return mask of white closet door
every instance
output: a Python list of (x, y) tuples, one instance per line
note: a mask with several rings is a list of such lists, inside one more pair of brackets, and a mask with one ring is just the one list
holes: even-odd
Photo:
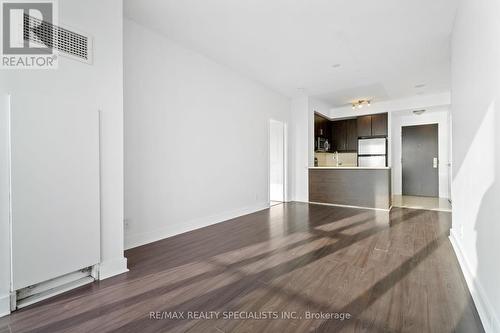
[(97, 110), (83, 110), (77, 103), (62, 106), (60, 101), (45, 100), (41, 97), (36, 108), (33, 101), (28, 102), (21, 98), (16, 101), (16, 96), (12, 96), (11, 102), (12, 182), (12, 253), (13, 285), (15, 290), (51, 279), (99, 262), (100, 251), (99, 196), (99, 127)]

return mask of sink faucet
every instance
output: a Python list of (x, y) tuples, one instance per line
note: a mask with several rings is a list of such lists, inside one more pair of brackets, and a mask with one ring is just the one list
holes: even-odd
[(335, 150), (334, 155), (333, 159), (334, 158), (336, 162), (336, 167), (340, 166), (339, 165), (338, 155), (339, 155), (338, 151), (336, 151)]

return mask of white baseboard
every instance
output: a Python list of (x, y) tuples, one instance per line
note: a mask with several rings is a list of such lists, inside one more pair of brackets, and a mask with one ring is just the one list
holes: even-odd
[(196, 219), (176, 225), (172, 225), (167, 228), (159, 229), (138, 234), (128, 235), (125, 236), (125, 248), (129, 249), (143, 245), (179, 234), (183, 233), (204, 227), (249, 214), (265, 209), (269, 208), (269, 203), (260, 203), (255, 205), (229, 211), (219, 214), (207, 217)]
[(495, 312), (482, 286), (479, 281), (475, 279), (471, 271), (470, 266), (462, 250), (459, 239), (455, 233), (455, 232), (452, 228), (449, 238), (458, 260), (476, 307), (486, 333), (500, 332), (500, 322), (496, 316)]
[(0, 296), (0, 317), (2, 317), (10, 314), (10, 295), (2, 295), (4, 296)]
[(127, 272), (128, 272), (127, 263), (127, 258), (123, 257), (111, 260), (105, 261), (99, 264), (99, 280), (103, 280), (107, 278)]

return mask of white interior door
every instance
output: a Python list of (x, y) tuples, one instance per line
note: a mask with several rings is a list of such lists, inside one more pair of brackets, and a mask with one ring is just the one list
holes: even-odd
[(12, 265), (14, 290), (45, 281), (98, 263), (100, 254), (99, 195), (99, 123), (97, 110), (83, 110), (77, 107), (50, 107), (53, 101), (40, 99), (38, 108), (20, 98), (17, 102), (14, 95), (11, 99), (12, 209)]
[(271, 120), (270, 123), (270, 201), (275, 201), (284, 202), (284, 169), (285, 171), (284, 150), (285, 145), (284, 136), (284, 125), (282, 122)]

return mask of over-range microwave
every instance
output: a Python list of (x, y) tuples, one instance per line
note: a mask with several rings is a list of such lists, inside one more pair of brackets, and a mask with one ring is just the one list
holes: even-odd
[(328, 140), (324, 138), (318, 137), (316, 141), (316, 151), (328, 151), (330, 147), (329, 141)]

